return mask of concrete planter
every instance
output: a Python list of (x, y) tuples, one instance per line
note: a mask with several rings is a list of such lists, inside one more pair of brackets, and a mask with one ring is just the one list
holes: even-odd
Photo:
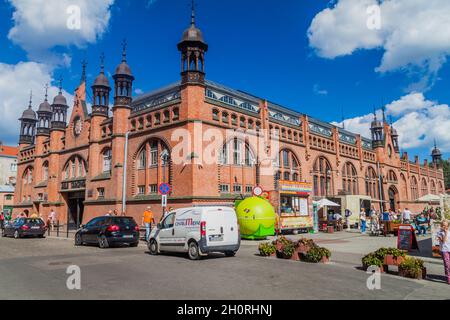
[(427, 273), (425, 266), (417, 275), (414, 271), (407, 269), (403, 269), (403, 268), (399, 266), (399, 272), (398, 274), (403, 277), (421, 280), (424, 279), (426, 279)]
[(398, 266), (403, 262), (405, 258), (403, 257), (395, 257), (392, 255), (386, 255), (384, 259), (384, 265), (389, 265)]

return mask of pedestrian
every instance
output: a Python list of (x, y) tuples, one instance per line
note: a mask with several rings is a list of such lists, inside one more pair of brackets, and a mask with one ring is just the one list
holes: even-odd
[(113, 214), (114, 216), (118, 216), (118, 210), (116, 209), (114, 209)]
[(3, 210), (0, 214), (0, 227), (3, 231), (4, 226), (5, 216)]
[(445, 220), (441, 222), (441, 230), (438, 232), (437, 239), (439, 242), (441, 254), (443, 259), (445, 272), (447, 282), (450, 286), (450, 243), (449, 228), (449, 224), (447, 220)]
[(142, 225), (144, 225), (146, 229), (146, 231), (145, 240), (148, 242), (151, 231), (152, 224), (154, 224), (155, 223), (154, 216), (153, 212), (151, 210), (151, 206), (148, 206), (146, 211), (144, 211), (142, 219)]
[(371, 216), (371, 233), (376, 235), (379, 229), (379, 217), (380, 215), (378, 211), (374, 211)]
[(405, 208), (404, 212), (403, 210), (402, 219), (402, 223), (405, 224), (410, 224), (411, 216), (412, 213), (411, 212), (408, 208)]
[(426, 230), (428, 226), (428, 221), (423, 212), (417, 217), (416, 221), (416, 225), (418, 232), (419, 237), (422, 233), (423, 236), (426, 236)]
[(365, 208), (361, 208), (361, 211), (359, 216), (361, 228), (361, 233), (364, 234), (365, 234), (366, 230), (366, 213), (364, 209)]
[(50, 214), (49, 213), (49, 218), (51, 230), (53, 233), (56, 223), (57, 220), (56, 213), (52, 207)]
[(348, 231), (349, 229), (350, 231), (350, 217), (352, 214), (352, 212), (348, 209), (346, 209), (345, 212), (345, 223)]
[(112, 216), (113, 215), (113, 211), (111, 210), (110, 209), (106, 215), (107, 216)]

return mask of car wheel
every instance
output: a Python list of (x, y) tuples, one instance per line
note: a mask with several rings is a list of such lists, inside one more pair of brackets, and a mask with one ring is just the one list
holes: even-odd
[(14, 234), (14, 238), (16, 239), (20, 238), (20, 234), (18, 230), (15, 230)]
[(188, 250), (188, 255), (191, 260), (198, 260), (201, 258), (199, 249), (198, 244), (194, 241), (193, 241), (189, 243)]
[(152, 239), (148, 244), (148, 248), (151, 255), (158, 255), (158, 246), (156, 240)]
[(236, 255), (236, 251), (226, 251), (225, 254), (226, 257), (234, 257)]
[(75, 246), (79, 246), (83, 245), (83, 243), (81, 235), (78, 232), (75, 236)]
[(5, 231), (6, 230), (2, 229), (2, 237), (6, 237), (7, 236)]
[(99, 247), (103, 249), (108, 248), (109, 246), (108, 240), (107, 240), (106, 236), (103, 235), (98, 238)]

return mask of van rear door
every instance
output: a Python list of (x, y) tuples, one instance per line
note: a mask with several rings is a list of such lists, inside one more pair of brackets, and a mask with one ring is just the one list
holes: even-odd
[(204, 210), (202, 217), (202, 221), (206, 222), (206, 243), (209, 247), (229, 245), (233, 245), (239, 243), (239, 234), (237, 222), (237, 217), (235, 212), (232, 208), (228, 208), (209, 208)]

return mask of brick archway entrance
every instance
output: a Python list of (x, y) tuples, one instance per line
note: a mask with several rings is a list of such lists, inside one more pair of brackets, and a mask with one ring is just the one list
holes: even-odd
[(396, 188), (392, 186), (388, 189), (389, 208), (393, 211), (396, 211), (397, 207), (398, 199), (398, 192)]

